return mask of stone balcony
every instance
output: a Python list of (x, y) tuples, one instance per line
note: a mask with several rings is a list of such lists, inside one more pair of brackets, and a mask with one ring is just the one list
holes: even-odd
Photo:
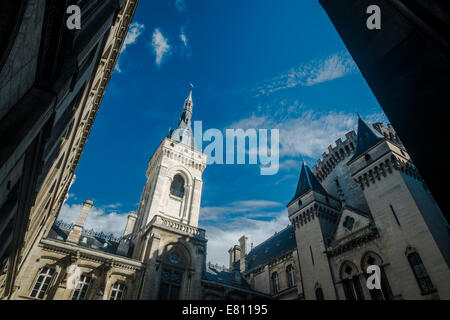
[(201, 240), (205, 241), (207, 240), (206, 233), (204, 229), (194, 227), (174, 220), (157, 215), (155, 215), (152, 220), (150, 224), (151, 225), (179, 233)]

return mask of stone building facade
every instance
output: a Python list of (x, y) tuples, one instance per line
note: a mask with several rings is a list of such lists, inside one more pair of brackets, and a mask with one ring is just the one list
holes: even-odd
[[(360, 117), (358, 123), (358, 133), (348, 132), (345, 142), (338, 138), (335, 147), (330, 146), (312, 170), (303, 162), (297, 188), (294, 196), (287, 206), (291, 226), (277, 234), (247, 253), (244, 237), (240, 239), (240, 245), (230, 249), (230, 264), (238, 257), (242, 264), (240, 271), (253, 289), (269, 294), (273, 298), (360, 300), (369, 299), (380, 300), (403, 299), (450, 299), (450, 240), (449, 225), (418, 172), (392, 126), (385, 127), (380, 123), (369, 125)], [(368, 289), (367, 280), (372, 273), (368, 273), (368, 266), (379, 266), (380, 289)], [(295, 273), (293, 281), (286, 286), (283, 278), (290, 280), (286, 265), (292, 265)], [(283, 296), (283, 290), (288, 290), (292, 282), (297, 283), (291, 295)], [(296, 233), (294, 238), (285, 243), (287, 233)]]
[[(32, 250), (52, 226), (75, 178), (74, 173), (88, 137), (138, 3), (136, 0), (75, 1), (61, 0), (18, 0), (2, 2), (0, 32), (0, 38), (5, 46), (0, 47), (0, 135), (1, 139), (0, 160), (0, 297), (8, 298), (16, 294), (16, 280)], [(66, 27), (67, 7), (74, 3), (80, 5), (82, 21), (81, 30), (70, 30)]]
[(18, 277), (17, 289), (10, 299), (56, 299), (60, 300), (123, 299), (238, 299), (269, 298), (265, 294), (254, 290), (248, 285), (239, 272), (234, 273), (206, 263), (207, 241), (205, 230), (198, 227), (202, 187), (202, 174), (206, 166), (206, 155), (195, 149), (191, 125), (193, 104), (192, 89), (183, 106), (177, 129), (169, 132), (150, 159), (146, 173), (147, 180), (143, 190), (137, 212), (129, 214), (123, 236), (118, 238), (85, 230), (84, 225), (89, 211), (93, 204), (92, 200), (86, 200), (76, 223), (69, 225), (59, 221), (50, 228), (45, 236), (31, 251)]
[[(303, 163), (294, 197), (286, 206), (291, 224), (249, 251), (246, 235), (229, 250), (229, 269), (206, 263), (207, 245), (206, 231), (198, 227), (202, 187), (202, 174), (206, 167), (206, 155), (195, 148), (191, 125), (194, 104), (191, 91), (184, 103), (177, 127), (163, 139), (148, 163), (146, 181), (136, 213), (130, 213), (122, 237), (118, 238), (85, 230), (84, 225), (93, 202), (86, 199), (77, 221), (70, 226), (57, 221), (27, 255), (16, 281), (16, 288), (8, 299), (59, 299), (63, 300), (122, 299), (154, 300), (159, 299), (302, 299), (333, 300), (450, 299), (450, 275), (449, 271), (450, 245), (448, 224), (392, 127), (378, 123), (371, 125), (358, 118), (358, 132), (347, 133), (345, 141), (337, 140), (335, 147), (330, 146), (313, 170)], [(378, 266), (380, 289), (369, 289), (367, 284), (369, 266)]]

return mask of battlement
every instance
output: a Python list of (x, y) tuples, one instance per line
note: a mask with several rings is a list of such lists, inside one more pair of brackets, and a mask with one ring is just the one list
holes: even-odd
[(401, 147), (403, 147), (403, 145), (401, 141), (396, 132), (391, 124), (387, 124), (387, 128), (381, 122), (377, 122), (373, 124), (372, 123), (372, 127), (385, 137), (387, 139), (395, 143)]
[(323, 152), (322, 157), (318, 160), (318, 164), (313, 166), (313, 170), (314, 174), (318, 179), (321, 183), (325, 179), (328, 174), (333, 170), (336, 165), (353, 154), (355, 152), (356, 142), (356, 132), (353, 130), (345, 134), (346, 139), (344, 141), (340, 138), (335, 141), (335, 146), (329, 145), (328, 148), (328, 152)]
[[(313, 166), (313, 173), (321, 183), (335, 167), (339, 163), (345, 159), (354, 154), (356, 145), (356, 139), (357, 135), (355, 131), (353, 130), (345, 134), (346, 139), (344, 141), (340, 138), (335, 141), (335, 148), (331, 145), (328, 146), (328, 152), (324, 152), (316, 165)], [(387, 139), (395, 144), (405, 151), (403, 145), (396, 132), (391, 124), (387, 124), (387, 126), (380, 122), (372, 123), (372, 127)]]

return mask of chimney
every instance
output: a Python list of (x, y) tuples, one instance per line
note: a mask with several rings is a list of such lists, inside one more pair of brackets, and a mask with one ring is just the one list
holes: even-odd
[(77, 221), (74, 225), (68, 236), (67, 241), (73, 243), (78, 244), (84, 225), (86, 219), (89, 212), (93, 205), (93, 201), (91, 200), (85, 200), (80, 214)]
[(126, 227), (123, 235), (124, 237), (129, 235), (132, 234), (137, 217), (137, 215), (135, 212), (131, 212), (128, 216)]
[(233, 265), (234, 262), (233, 257), (233, 248), (231, 248), (228, 250), (229, 256), (229, 268), (231, 272)]
[(240, 246), (240, 272), (243, 273), (245, 272), (246, 268), (246, 251), (248, 236), (247, 238), (244, 234), (239, 240)]
[(231, 248), (229, 252), (231, 252), (230, 259), (231, 264), (230, 266), (230, 270), (232, 274), (232, 278), (234, 282), (240, 283), (241, 279), (240, 268), (239, 262), (238, 261), (240, 257), (240, 246), (236, 245), (232, 248)]
[(129, 237), (133, 232), (134, 226), (137, 218), (137, 214), (135, 212), (131, 212), (128, 216), (128, 218), (124, 233), (122, 239), (120, 240), (118, 248), (116, 253), (120, 255), (128, 256), (129, 251), (131, 242)]

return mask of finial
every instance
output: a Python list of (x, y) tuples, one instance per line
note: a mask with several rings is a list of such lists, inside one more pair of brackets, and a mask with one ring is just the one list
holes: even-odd
[(307, 165), (305, 160), (303, 154), (301, 154), (303, 166), (304, 164), (306, 166)]

